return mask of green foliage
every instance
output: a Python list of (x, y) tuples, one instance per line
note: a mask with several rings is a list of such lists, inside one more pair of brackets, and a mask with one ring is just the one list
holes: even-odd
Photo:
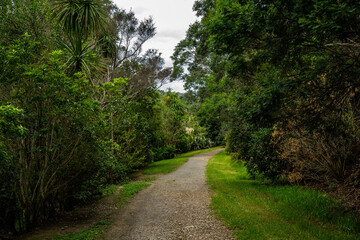
[(109, 2), (106, 0), (55, 0), (54, 3), (53, 16), (67, 33), (79, 37), (87, 38), (93, 33), (99, 30), (104, 27), (106, 20), (107, 16), (105, 8), (105, 4)]
[[(177, 94), (169, 92), (162, 96), (157, 87), (170, 76), (172, 70), (164, 67), (165, 62), (158, 51), (153, 49), (143, 53), (141, 49), (144, 43), (155, 35), (155, 26), (151, 17), (139, 22), (133, 12), (119, 9), (108, 0), (57, 0), (51, 1), (29, 0), (0, 0), (0, 181), (0, 211), (0, 239), (9, 234), (18, 234), (30, 230), (56, 213), (71, 209), (77, 204), (83, 204), (100, 195), (112, 193), (114, 187), (103, 190), (104, 186), (126, 181), (131, 173), (153, 161), (168, 158), (189, 150), (209, 147), (213, 144), (206, 136), (206, 131), (197, 125), (197, 121)], [(89, 235), (85, 232), (73, 238), (87, 239)]]
[[(309, 180), (323, 182), (344, 181), (346, 169), (352, 169), (352, 165), (358, 161), (358, 154), (353, 150), (359, 140), (357, 117), (359, 113), (356, 107), (358, 103), (359, 71), (357, 55), (359, 34), (356, 30), (359, 23), (358, 17), (360, 6), (357, 1), (285, 1), (281, 0), (261, 2), (255, 1), (214, 1), (196, 1), (194, 8), (202, 19), (190, 26), (186, 38), (178, 44), (173, 55), (174, 65), (174, 77), (182, 77), (186, 82), (186, 87), (193, 92), (200, 106), (198, 113), (201, 125), (207, 128), (212, 140), (216, 140), (216, 136), (224, 136), (227, 130), (227, 149), (235, 158), (245, 160), (247, 168), (251, 174), (258, 174), (274, 180), (297, 175), (299, 181)], [(305, 133), (307, 137), (301, 137), (300, 132)], [(345, 144), (336, 144), (337, 140)], [(323, 167), (314, 167), (317, 163)]]
[(206, 129), (198, 126), (195, 126), (195, 130), (190, 133), (190, 140), (191, 144), (190, 148), (193, 150), (195, 150), (206, 149), (214, 146), (215, 144), (206, 136), (207, 134)]
[(154, 158), (155, 162), (157, 160), (170, 159), (175, 157), (176, 153), (176, 147), (173, 145), (167, 145), (169, 146), (158, 147), (153, 149)]
[[(0, 182), (2, 183), (0, 189), (0, 211), (3, 213), (0, 219), (1, 226), (7, 226), (9, 220), (15, 221), (13, 220), (17, 217), (13, 216), (13, 213), (17, 210), (17, 206), (9, 203), (15, 201), (16, 197), (16, 193), (14, 187), (15, 182), (14, 177), (17, 171), (16, 167), (12, 163), (7, 152), (6, 146), (4, 142), (7, 138), (15, 137), (19, 137), (24, 134), (24, 130), (20, 123), (22, 111), (10, 105), (5, 105), (0, 107)], [(7, 228), (3, 229), (0, 229), (0, 235), (4, 233), (1, 231), (12, 230), (11, 228)]]
[(102, 194), (103, 197), (112, 195), (116, 192), (119, 187), (120, 186), (116, 185), (112, 184), (114, 185), (110, 185), (106, 187), (101, 190)]
[(0, 45), (5, 46), (9, 45), (13, 41), (18, 39), (25, 34), (29, 35), (33, 41), (41, 42), (43, 46), (47, 44), (53, 40), (50, 32), (46, 30), (52, 25), (47, 21), (49, 9), (49, 1), (37, 0), (2, 0), (0, 3), (0, 34), (1, 32)]
[(242, 163), (236, 163), (232, 162), (230, 156), (226, 156), (223, 151), (209, 161), (207, 169), (208, 181), (215, 194), (212, 198), (211, 207), (214, 211), (234, 232), (235, 236), (240, 239), (267, 239), (271, 238), (284, 239), (359, 239), (359, 229), (358, 220), (350, 214), (344, 213), (344, 209), (339, 202), (323, 193), (317, 191), (306, 189), (296, 186), (268, 186), (261, 183), (257, 180), (252, 180)]
[[(18, 124), (20, 124), (20, 118), (22, 115), (22, 110), (18, 109), (13, 106), (9, 105), (4, 105), (6, 106), (0, 106), (0, 131), (1, 135), (0, 136), (4, 136), (8, 135), (9, 136), (20, 136), (24, 134), (24, 130), (22, 126)], [(0, 139), (2, 141), (2, 137)]]
[[(4, 139), (6, 151), (9, 156), (11, 166), (16, 169), (12, 178), (11, 190), (16, 196), (16, 200), (5, 205), (11, 205), (16, 204), (17, 208), (13, 213), (15, 221), (10, 219), (7, 224), (18, 227), (17, 231), (28, 229), (28, 227), (45, 218), (54, 210), (63, 208), (91, 194), (86, 193), (89, 189), (83, 190), (84, 184), (90, 186), (94, 185), (94, 181), (89, 177), (96, 173), (99, 166), (98, 136), (101, 125), (101, 118), (99, 105), (97, 101), (87, 97), (84, 93), (88, 87), (87, 82), (80, 74), (72, 78), (67, 77), (64, 72), (64, 68), (61, 62), (61, 52), (47, 53), (40, 57), (41, 63), (29, 58), (25, 64), (20, 57), (28, 46), (35, 46), (29, 39), (23, 38), (22, 44), (14, 43), (18, 51), (13, 51), (14, 46), (5, 47), (5, 56), (1, 64), (7, 64), (9, 69), (16, 67), (19, 79), (12, 81), (3, 81), (2, 93), (10, 92), (2, 95), (1, 102), (10, 102), (23, 108), (23, 116), (20, 123), (24, 129), (24, 134), (16, 136), (9, 136)], [(9, 80), (8, 73), (4, 71), (2, 77)], [(55, 205), (48, 205), (49, 201), (58, 203)], [(23, 216), (18, 220), (16, 216)]]
[(160, 112), (161, 110), (160, 128), (159, 130), (162, 137), (159, 145), (154, 150), (155, 156), (155, 160), (159, 160), (173, 157), (177, 154), (190, 150), (190, 142), (188, 134), (186, 132), (186, 128), (185, 123), (187, 116), (186, 108), (185, 104), (181, 101), (177, 94), (169, 91), (164, 95), (159, 103), (156, 107)]
[(91, 83), (91, 74), (103, 67), (98, 56), (94, 52), (95, 44), (88, 39), (104, 28), (108, 16), (106, 12), (106, 6), (107, 0), (55, 0), (53, 4), (52, 14), (51, 17), (53, 17), (61, 27), (66, 37), (65, 40), (61, 39), (58, 41), (67, 54), (67, 60), (66, 64), (71, 74), (82, 71), (87, 74)]
[[(21, 232), (44, 220), (53, 212), (70, 208), (75, 204), (88, 201), (98, 194), (101, 185), (125, 180), (130, 173), (155, 159), (152, 149), (163, 144), (159, 129), (159, 113), (155, 107), (159, 100), (160, 94), (152, 89), (144, 89), (141, 96), (133, 96), (128, 87), (128, 79), (119, 78), (102, 86), (90, 86), (81, 72), (68, 77), (63, 51), (44, 52), (42, 56), (37, 55), (38, 43), (32, 41), (28, 34), (8, 46), (2, 48), (0, 65), (3, 66), (0, 79), (3, 83), (1, 102), (10, 102), (24, 109), (22, 120), (17, 130), (18, 134), (9, 135), (11, 125), (15, 125), (16, 110), (7, 105), (1, 108), (1, 125), (7, 133), (1, 147), (1, 155), (6, 157), (6, 168), (3, 172), (13, 168), (14, 176), (1, 176), (9, 185), (1, 196), (2, 205), (10, 212), (1, 219), (9, 227), (8, 231)], [(98, 97), (98, 92), (107, 92), (105, 96)], [(7, 201), (10, 195), (12, 201)], [(24, 210), (26, 214), (19, 214)], [(19, 191), (23, 188), (28, 191)], [(31, 155), (25, 153), (31, 151)]]
[(223, 94), (216, 94), (212, 95), (210, 99), (205, 99), (197, 113), (199, 124), (205, 128), (209, 138), (217, 145), (224, 144), (224, 140), (225, 132), (227, 131), (226, 126), (226, 122), (227, 122), (226, 118), (229, 117), (229, 113), (230, 113), (229, 109), (231, 102), (231, 97), (226, 94), (222, 93)]

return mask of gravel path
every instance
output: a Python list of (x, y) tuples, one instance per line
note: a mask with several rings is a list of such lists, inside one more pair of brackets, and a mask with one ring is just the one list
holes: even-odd
[(108, 232), (105, 239), (114, 240), (153, 240), (157, 239), (172, 240), (188, 239), (189, 240), (207, 239), (216, 240), (233, 239), (232, 233), (213, 216), (208, 208), (210, 201), (210, 196), (206, 180), (205, 171), (208, 160), (223, 149), (220, 149), (192, 157), (182, 166), (175, 172), (159, 177), (151, 186), (137, 194), (133, 200), (117, 214), (113, 218), (114, 223)]

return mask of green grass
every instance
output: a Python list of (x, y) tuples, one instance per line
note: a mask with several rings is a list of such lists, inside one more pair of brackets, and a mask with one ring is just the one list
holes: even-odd
[(53, 240), (89, 240), (102, 239), (104, 238), (104, 234), (106, 230), (110, 224), (110, 221), (107, 219), (103, 219), (97, 223), (93, 226), (81, 232), (77, 233), (71, 233), (65, 236), (59, 236), (54, 238)]
[(230, 157), (221, 152), (209, 161), (207, 168), (208, 182), (216, 193), (212, 198), (211, 207), (216, 215), (225, 222), (226, 225), (233, 229), (237, 239), (282, 239), (287, 240), (294, 239), (322, 239), (326, 240), (339, 239), (360, 239), (359, 224), (355, 217), (344, 213), (341, 206), (337, 201), (323, 193), (295, 186), (268, 186), (261, 183), (257, 180), (251, 180), (248, 175), (244, 166), (240, 164), (233, 164)]
[(146, 182), (152, 182), (156, 180), (158, 178), (154, 177), (147, 177), (143, 180)]
[(155, 162), (149, 165), (142, 173), (147, 175), (160, 174), (166, 174), (172, 172), (176, 170), (182, 165), (189, 160), (188, 159), (188, 158), (193, 156), (199, 154), (215, 150), (221, 148), (219, 147), (215, 147), (215, 148), (193, 151), (187, 153), (181, 154), (176, 157), (172, 159), (163, 160)]
[(147, 187), (151, 185), (151, 184), (144, 182), (133, 182), (135, 183), (130, 183), (126, 184), (121, 188), (120, 193), (119, 202), (119, 206), (120, 208), (124, 206), (129, 200), (129, 199), (133, 198), (136, 193)]

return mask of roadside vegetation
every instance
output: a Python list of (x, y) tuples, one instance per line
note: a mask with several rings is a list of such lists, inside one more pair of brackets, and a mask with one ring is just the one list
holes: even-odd
[(104, 234), (107, 228), (110, 224), (111, 222), (107, 219), (105, 219), (100, 221), (90, 228), (87, 229), (79, 233), (72, 233), (65, 236), (59, 236), (52, 239), (53, 240), (99, 240), (104, 238)]
[(0, 193), (0, 238), (11, 238), (46, 222), (48, 218), (58, 213), (72, 209), (75, 205), (88, 203), (102, 194), (102, 189), (109, 185), (125, 182), (132, 173), (155, 161), (171, 158), (181, 153), (213, 146), (213, 142), (205, 136), (205, 132), (177, 93), (158, 91), (159, 87), (168, 79), (172, 69), (164, 66), (164, 60), (158, 50), (142, 51), (142, 46), (157, 33), (153, 18), (138, 19), (133, 12), (120, 9), (109, 0), (2, 0), (0, 4)]
[(344, 211), (344, 206), (338, 201), (323, 192), (321, 192), (297, 186), (288, 186), (266, 185), (259, 179), (253, 179), (246, 169), (243, 163), (234, 163), (231, 159), (225, 152), (221, 152), (211, 159), (207, 167), (208, 182), (214, 192), (212, 198), (211, 207), (216, 215), (225, 222), (227, 226), (234, 230), (234, 233), (237, 239), (302, 239), (347, 240), (360, 238), (359, 227), (359, 222), (355, 216), (350, 213)]
[(345, 201), (349, 209), (360, 212), (360, 63), (359, 59), (360, 37), (358, 29), (360, 22), (360, 2), (353, 0), (316, 0), (310, 1), (288, 0), (265, 1), (249, 0), (197, 0), (193, 8), (200, 19), (189, 27), (186, 38), (178, 43), (173, 55), (174, 67), (172, 77), (184, 79), (187, 92), (182, 98), (191, 104), (201, 126), (205, 127), (207, 136), (218, 144), (225, 144), (234, 161), (243, 161), (248, 173), (276, 183), (289, 183), (319, 188)]
[[(104, 239), (104, 235), (107, 229), (111, 224), (110, 216), (117, 212), (113, 211), (115, 212), (109, 214), (105, 217), (89, 228), (85, 229), (78, 233), (70, 233), (64, 236), (57, 236), (51, 240), (97, 240)], [(116, 205), (118, 206), (117, 210), (120, 209), (126, 205), (130, 199), (134, 197), (136, 193), (147, 187), (152, 185), (146, 181), (142, 182), (138, 182), (128, 183), (122, 186), (111, 185), (111, 187), (105, 190), (103, 196), (113, 195), (119, 187), (121, 188), (117, 194), (116, 192)]]

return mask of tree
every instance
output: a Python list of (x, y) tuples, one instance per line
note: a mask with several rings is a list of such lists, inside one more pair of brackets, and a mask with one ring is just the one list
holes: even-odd
[[(189, 85), (203, 100), (218, 92), (232, 93), (234, 101), (230, 108), (232, 117), (229, 122), (228, 150), (237, 154), (240, 159), (245, 160), (249, 171), (274, 179), (289, 171), (293, 171), (294, 163), (282, 157), (285, 145), (292, 140), (290, 136), (300, 129), (308, 134), (308, 141), (318, 142), (319, 136), (346, 142), (347, 150), (337, 145), (337, 154), (351, 160), (350, 145), (358, 141), (358, 136), (348, 133), (358, 125), (353, 117), (358, 114), (357, 106), (358, 98), (357, 94), (359, 65), (356, 57), (358, 41), (358, 34), (356, 30), (359, 24), (359, 4), (355, 1), (251, 1), (226, 1), (196, 1), (194, 8), (202, 19), (189, 28), (186, 39), (179, 43), (174, 54), (174, 73), (181, 73)], [(312, 157), (302, 154), (297, 154), (305, 161)], [(188, 75), (181, 69), (188, 65)], [(329, 148), (332, 141), (322, 141)], [(306, 169), (307, 174), (318, 170)], [(280, 131), (282, 141), (276, 140)], [(329, 170), (323, 170), (324, 178)], [(205, 111), (200, 111), (200, 116), (205, 115)], [(205, 99), (204, 108), (209, 103)], [(317, 152), (324, 152), (321, 148)], [(343, 164), (338, 167), (344, 169)]]
[(111, 1), (93, 0), (5, 0), (0, 2), (0, 189), (0, 239), (4, 238), (9, 232), (15, 235), (28, 231), (57, 213), (72, 209), (75, 205), (86, 203), (101, 194), (101, 189), (108, 184), (118, 183), (127, 179), (131, 173), (153, 161), (174, 156), (193, 147), (198, 148), (209, 146), (203, 128), (196, 128), (197, 135), (187, 133), (184, 129), (195, 121), (190, 121), (186, 107), (176, 94), (170, 92), (163, 97), (158, 88), (171, 75), (171, 70), (166, 68), (160, 52), (156, 50), (141, 51), (143, 44), (155, 35), (156, 29), (151, 18), (139, 21), (133, 13), (118, 9)]
[(164, 68), (165, 63), (161, 55), (157, 50), (149, 49), (151, 50), (146, 51), (144, 55), (125, 62), (123, 64), (118, 70), (118, 74), (126, 78), (131, 79), (128, 86), (130, 91), (133, 95), (141, 94), (145, 90), (150, 88), (154, 88), (156, 89), (161, 87), (171, 74), (171, 68)]
[(90, 37), (95, 36), (96, 33), (104, 29), (106, 21), (108, 17), (106, 13), (106, 5), (109, 1), (99, 0), (54, 0), (53, 16), (58, 22), (64, 31), (66, 38), (60, 41), (62, 46), (69, 56), (68, 57), (67, 64), (70, 70), (70, 74), (73, 74), (77, 72), (83, 71), (87, 74), (90, 81), (91, 81), (91, 69), (95, 69), (99, 64), (98, 59), (94, 51), (95, 44), (91, 42)]
[[(100, 132), (102, 120), (99, 104), (83, 92), (89, 91), (89, 87), (81, 73), (71, 78), (66, 76), (61, 51), (54, 51), (40, 56), (36, 55), (38, 45), (25, 36), (2, 50), (0, 56), (0, 65), (5, 67), (1, 74), (1, 80), (2, 84), (0, 102), (13, 104), (21, 109), (23, 113), (20, 123), (24, 130), (22, 135), (7, 134), (2, 140), (7, 156), (8, 169), (13, 169), (11, 177), (7, 182), (10, 186), (8, 193), (14, 200), (4, 205), (13, 211), (1, 219), (18, 232), (24, 231), (47, 218), (55, 211), (68, 208), (80, 199), (88, 197), (81, 189), (88, 181), (98, 181), (97, 174), (101, 166), (102, 151), (100, 151), (98, 139), (102, 136)], [(90, 196), (95, 190), (90, 190)], [(13, 79), (13, 72), (17, 73)]]
[(0, 2), (0, 30), (1, 36), (0, 41), (0, 45), (7, 45), (21, 36), (27, 33), (33, 40), (41, 43), (43, 47), (47, 46), (47, 48), (53, 39), (49, 31), (50, 25), (46, 20), (49, 8), (49, 4), (47, 1), (35, 0), (4, 0)]

